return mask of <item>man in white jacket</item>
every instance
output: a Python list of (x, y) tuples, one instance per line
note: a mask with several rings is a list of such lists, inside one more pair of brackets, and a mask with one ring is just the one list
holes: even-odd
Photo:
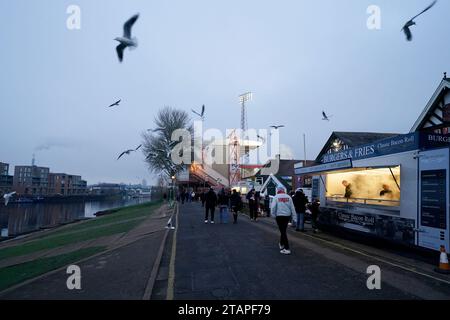
[(292, 198), (286, 194), (284, 188), (277, 188), (277, 195), (272, 199), (271, 210), (272, 215), (275, 216), (280, 232), (281, 233), (279, 246), (280, 248), (280, 253), (285, 254), (291, 254), (288, 241), (287, 234), (287, 228), (290, 218), (296, 213)]

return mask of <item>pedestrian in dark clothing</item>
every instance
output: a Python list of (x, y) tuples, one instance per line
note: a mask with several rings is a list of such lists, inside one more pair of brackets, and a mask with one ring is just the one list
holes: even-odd
[(186, 198), (186, 194), (184, 190), (182, 190), (181, 193), (181, 201), (183, 205), (184, 203)]
[(256, 212), (256, 216), (258, 216), (260, 214), (261, 210), (261, 195), (259, 191), (257, 191), (256, 193), (255, 191)]
[(233, 223), (236, 224), (237, 222), (238, 213), (242, 208), (242, 202), (241, 195), (234, 189), (232, 194), (230, 198), (230, 203), (233, 214), (233, 219), (234, 219)]
[(256, 221), (257, 219), (257, 209), (256, 194), (255, 189), (251, 189), (247, 195), (246, 198), (248, 202), (250, 218), (251, 220)]
[(271, 213), (270, 212), (270, 198), (269, 194), (266, 194), (266, 195), (264, 199), (264, 204), (265, 212), (267, 217), (270, 217)]
[(228, 218), (230, 203), (230, 196), (228, 191), (223, 188), (219, 194), (218, 199), (219, 210), (220, 223), (228, 223)]
[(318, 230), (317, 226), (317, 222), (320, 211), (320, 201), (317, 199), (316, 199), (309, 205), (309, 209), (311, 213), (312, 225), (312, 227), (315, 234)]
[(216, 194), (212, 188), (211, 187), (205, 197), (205, 223), (208, 223), (209, 213), (210, 211), (211, 215), (211, 224), (214, 224), (214, 214), (215, 208), (217, 205), (218, 200)]
[(304, 231), (304, 223), (306, 208), (307, 203), (308, 205), (308, 199), (304, 193), (302, 189), (297, 189), (293, 198), (294, 206), (295, 206), (297, 222), (296, 225), (296, 231)]
[(204, 191), (203, 190), (200, 197), (201, 199), (202, 207), (206, 206), (205, 205), (206, 197), (206, 192)]

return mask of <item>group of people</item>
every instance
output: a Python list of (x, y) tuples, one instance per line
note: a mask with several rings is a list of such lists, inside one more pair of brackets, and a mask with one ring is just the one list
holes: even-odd
[(262, 197), (260, 193), (253, 188), (247, 193), (246, 197), (247, 203), (248, 201), (249, 213), (250, 219), (253, 221), (257, 221), (257, 219), (260, 213), (264, 213), (268, 216), (270, 216), (270, 197), (267, 193), (262, 202)]
[(177, 196), (177, 201), (180, 201), (183, 205), (184, 203), (185, 202), (189, 202), (198, 201), (198, 199), (200, 196), (199, 194), (191, 190), (182, 189)]
[[(291, 254), (289, 243), (287, 236), (287, 228), (289, 224), (293, 222), (295, 216), (296, 231), (305, 232), (305, 218), (306, 210), (310, 209), (313, 231), (317, 233), (317, 221), (320, 203), (317, 198), (310, 204), (308, 198), (304, 193), (302, 189), (298, 189), (289, 195), (284, 188), (278, 188), (276, 196), (274, 196), (271, 203), (268, 194), (264, 198), (264, 210), (268, 214), (266, 215), (275, 217), (278, 226), (280, 231), (280, 239), (279, 243), (280, 253), (285, 254)], [(236, 224), (238, 220), (238, 214), (243, 210), (243, 202), (240, 194), (236, 189), (222, 188), (217, 194), (212, 187), (207, 190), (196, 194), (193, 191), (191, 197), (194, 200), (200, 200), (205, 210), (205, 224), (215, 224), (215, 213), (217, 206), (219, 210), (219, 219), (220, 223), (228, 223), (228, 217), (231, 210), (233, 218), (233, 224)], [(249, 214), (251, 220), (256, 221), (260, 211), (261, 199), (261, 195), (252, 188), (245, 197), (248, 202)], [(179, 200), (184, 202), (181, 194)]]
[(243, 205), (240, 193), (238, 193), (236, 189), (231, 192), (230, 189), (222, 188), (218, 195), (216, 193), (213, 188), (209, 188), (208, 192), (202, 194), (201, 198), (202, 204), (205, 208), (205, 223), (215, 224), (214, 216), (216, 207), (219, 207), (219, 218), (220, 223), (228, 223), (229, 210), (231, 209), (233, 216), (233, 223), (236, 224), (237, 223), (238, 213), (243, 209)]

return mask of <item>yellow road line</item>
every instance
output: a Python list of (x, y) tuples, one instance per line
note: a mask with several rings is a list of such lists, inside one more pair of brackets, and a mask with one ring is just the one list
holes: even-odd
[(176, 217), (176, 225), (173, 240), (171, 253), (171, 257), (169, 267), (168, 284), (167, 291), (166, 300), (173, 300), (174, 298), (174, 292), (175, 270), (176, 249), (177, 239), (177, 235), (179, 220), (179, 207), (177, 204)]

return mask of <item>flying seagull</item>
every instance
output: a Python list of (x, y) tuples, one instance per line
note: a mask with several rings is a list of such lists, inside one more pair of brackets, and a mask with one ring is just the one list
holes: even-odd
[(274, 126), (276, 125), (270, 127), (273, 128), (276, 130), (278, 130), (280, 128), (286, 127), (283, 125)]
[(326, 111), (322, 111), (322, 116), (323, 116), (322, 120), (326, 121), (330, 121), (330, 118), (333, 116), (329, 116), (324, 112)]
[(8, 193), (3, 195), (4, 200), (5, 202), (5, 206), (7, 206), (11, 197), (15, 194), (16, 194), (15, 190), (14, 192)]
[(202, 118), (204, 117), (205, 109), (205, 105), (203, 105), (202, 108), (201, 113), (199, 113), (192, 109), (193, 114), (194, 113)]
[(417, 23), (413, 20), (424, 13), (430, 9), (436, 4), (437, 0), (434, 0), (428, 7), (418, 14), (412, 18), (407, 22), (406, 23), (402, 29), (405, 34), (408, 41), (412, 41), (412, 34), (410, 28), (411, 27), (416, 24)]
[(123, 54), (124, 50), (128, 47), (131, 49), (137, 47), (138, 45), (137, 39), (131, 37), (131, 30), (134, 24), (137, 20), (139, 16), (139, 14), (137, 14), (132, 17), (124, 24), (124, 28), (123, 37), (116, 37), (114, 40), (118, 41), (120, 43), (116, 48), (117, 54), (120, 62), (124, 61), (123, 60)]
[(121, 104), (121, 99), (119, 99), (119, 100), (110, 105), (109, 108), (116, 106), (119, 106), (120, 102)]
[(127, 154), (128, 155), (132, 152), (134, 152), (138, 150), (138, 149), (142, 147), (142, 145), (140, 145), (135, 149), (129, 149), (125, 151), (122, 152), (117, 159), (118, 161), (123, 155)]

